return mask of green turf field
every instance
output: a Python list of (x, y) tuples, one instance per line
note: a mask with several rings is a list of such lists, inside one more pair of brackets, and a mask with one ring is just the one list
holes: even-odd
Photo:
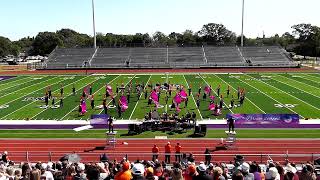
[[(104, 112), (100, 108), (90, 109), (90, 100), (87, 100), (88, 113), (79, 117), (78, 110), (79, 101), (84, 87), (92, 84), (95, 102), (96, 106), (101, 105), (106, 83), (112, 85), (114, 93), (117, 85), (120, 86), (122, 83), (127, 86), (131, 83), (134, 88), (136, 84), (143, 82), (146, 84), (167, 83), (181, 85), (185, 88), (191, 87), (192, 94), (189, 98), (188, 106), (184, 108), (184, 102), (180, 106), (182, 110), (180, 116), (188, 111), (197, 113), (197, 119), (224, 119), (227, 113), (245, 113), (249, 114), (256, 113), (297, 113), (302, 118), (320, 119), (320, 74), (314, 73), (273, 73), (231, 74), (167, 74), (107, 75), (93, 75), (87, 76), (65, 75), (57, 75), (53, 76), (47, 75), (18, 76), (10, 79), (0, 81), (0, 120), (21, 120), (25, 119), (40, 120), (76, 120), (81, 119), (85, 120), (89, 119), (91, 114), (99, 114)], [(139, 101), (137, 95), (134, 91), (130, 97), (129, 107), (122, 115), (120, 119), (142, 120), (147, 112), (154, 108), (154, 106), (149, 107), (143, 93)], [(220, 84), (221, 86), (221, 92), (224, 97), (225, 107), (220, 116), (213, 116), (211, 111), (208, 110), (209, 98), (205, 100), (202, 99), (203, 90), (206, 85), (211, 85), (214, 91), (213, 95), (217, 96), (215, 88)], [(42, 109), (38, 107), (45, 104), (43, 100), (33, 100), (36, 98), (44, 96), (46, 87), (51, 85), (53, 95), (57, 98), (54, 104), (59, 104), (61, 83), (64, 87), (64, 107), (55, 109)], [(244, 105), (240, 107), (228, 108), (232, 95), (237, 98), (236, 89), (239, 87), (245, 89), (246, 95)], [(160, 113), (166, 111), (170, 113), (175, 112), (170, 107), (175, 91), (168, 101), (168, 105), (165, 104), (164, 91), (162, 91), (160, 98), (160, 104), (165, 107), (159, 109)], [(196, 95), (200, 86), (202, 87), (201, 96), (200, 109), (198, 110), (195, 103)], [(110, 109), (107, 113), (117, 117), (116, 109)], [(226, 92), (228, 84), (231, 88), (231, 94), (228, 98)], [(76, 95), (72, 95), (72, 87), (74, 84), (76, 88)], [(116, 95), (116, 102), (118, 102), (119, 95)], [(110, 97), (106, 102), (110, 104)], [(150, 87), (148, 90), (148, 95), (150, 95)], [(216, 102), (220, 99), (216, 96)]]
[[(44, 138), (42, 139), (51, 138), (106, 138), (105, 135), (106, 130), (85, 130), (80, 132), (76, 132), (72, 130), (0, 130), (0, 139), (3, 138)], [(320, 129), (283, 129), (237, 129), (237, 138), (291, 138), (295, 139), (304, 138), (320, 138)], [(155, 136), (166, 136), (169, 138), (188, 138), (194, 133), (191, 130), (181, 134), (175, 134), (171, 135), (168, 133), (158, 131), (154, 132), (149, 131), (142, 134), (137, 135), (133, 136), (126, 136), (127, 130), (117, 130), (117, 138), (155, 138)], [(226, 137), (225, 130), (221, 129), (209, 129), (205, 138), (217, 138)]]

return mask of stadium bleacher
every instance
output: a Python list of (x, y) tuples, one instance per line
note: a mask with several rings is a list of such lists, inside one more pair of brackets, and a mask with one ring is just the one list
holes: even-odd
[(178, 47), (156, 48), (97, 48), (99, 49), (85, 48), (81, 49), (77, 48), (72, 49), (56, 48), (50, 55), (46, 64), (45, 68), (50, 69), (80, 68), (85, 66), (85, 63), (88, 62), (88, 66), (92, 68), (165, 68), (188, 68), (211, 67), (244, 67), (248, 66), (285, 67), (297, 66), (291, 60), (284, 49), (276, 46), (246, 47), (228, 46), (224, 47), (214, 46), (206, 46), (204, 47)]
[(70, 68), (74, 67), (78, 68), (83, 66), (85, 61), (89, 61), (93, 54), (95, 50), (91, 48), (56, 48), (50, 55), (47, 63), (47, 67), (48, 69), (55, 68), (53, 69), (60, 68)]

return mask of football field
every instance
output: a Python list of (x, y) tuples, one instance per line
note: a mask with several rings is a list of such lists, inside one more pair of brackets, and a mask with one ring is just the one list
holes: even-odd
[[(0, 77), (0, 120), (70, 120), (88, 120), (92, 114), (101, 114), (105, 112), (100, 107), (106, 91), (106, 84), (111, 84), (117, 103), (120, 93), (116, 95), (116, 87), (121, 85), (128, 86), (132, 84), (133, 89), (138, 84), (162, 84), (166, 83), (180, 86), (187, 90), (190, 87), (192, 91), (186, 108), (184, 102), (180, 104), (181, 111), (179, 115), (180, 117), (188, 111), (196, 113), (198, 119), (224, 119), (228, 113), (257, 114), (299, 114), (301, 118), (320, 119), (320, 74), (314, 73), (247, 73), (249, 74), (235, 73), (201, 74), (167, 74), (96, 74), (84, 76), (82, 75), (31, 75), (8, 77)], [(119, 119), (132, 120), (142, 120), (147, 112), (154, 109), (154, 105), (148, 106), (148, 99), (150, 94), (151, 88), (146, 86), (148, 96), (146, 100), (143, 92), (139, 98), (137, 93), (132, 90), (128, 104), (128, 109), (118, 118), (117, 108), (110, 108), (107, 113)], [(210, 102), (210, 98), (203, 99), (203, 93), (206, 86), (212, 86), (212, 93), (215, 97), (215, 102), (219, 101), (216, 89), (219, 84), (221, 87), (220, 94), (223, 95), (224, 103), (222, 114), (218, 116), (214, 116), (208, 108)], [(89, 98), (87, 100), (87, 112), (83, 115), (79, 115), (78, 110), (80, 98), (84, 88), (88, 87), (91, 83), (95, 102), (95, 107), (91, 110)], [(161, 90), (158, 112), (161, 113), (166, 111), (170, 114), (174, 113), (175, 109), (171, 108), (172, 99), (177, 92), (173, 92), (166, 106), (165, 99), (165, 90)], [(51, 86), (52, 93), (55, 98), (54, 105), (50, 99), (48, 108), (43, 108), (44, 102), (44, 96), (48, 86)], [(238, 106), (237, 91), (238, 88), (244, 89), (246, 94), (243, 106)], [(60, 89), (62, 85), (64, 87), (63, 100), (63, 107), (58, 107), (60, 99)], [(199, 110), (196, 105), (197, 94), (201, 86), (200, 105)], [(230, 102), (233, 95), (236, 105), (230, 109)], [(228, 86), (230, 86), (231, 94), (227, 97), (226, 93)], [(73, 95), (72, 90), (73, 85), (76, 89), (76, 95)], [(112, 104), (110, 98), (107, 98), (108, 105)]]

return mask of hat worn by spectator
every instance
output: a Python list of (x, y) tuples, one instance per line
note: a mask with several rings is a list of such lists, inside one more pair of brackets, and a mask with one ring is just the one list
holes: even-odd
[(294, 174), (297, 172), (297, 169), (292, 166), (289, 164), (285, 167), (285, 170), (288, 172), (290, 172)]
[(124, 171), (131, 169), (130, 168), (130, 163), (128, 162), (123, 162), (123, 166), (122, 167)]
[(189, 165), (188, 168), (188, 170), (190, 174), (194, 174), (196, 171), (196, 167), (193, 165)]
[(147, 175), (148, 173), (153, 174), (154, 172), (153, 168), (152, 167), (148, 167), (146, 170)]
[(271, 167), (267, 173), (266, 174), (266, 179), (269, 179), (280, 180), (280, 176), (277, 169), (275, 167)]
[(144, 171), (144, 166), (142, 164), (138, 163), (136, 164), (134, 164), (132, 170), (132, 174), (137, 175), (144, 175), (145, 169)]
[(241, 171), (244, 172), (248, 173), (250, 168), (250, 165), (249, 164), (245, 162), (246, 163), (244, 163), (239, 167), (241, 167)]
[(205, 164), (201, 164), (198, 166), (198, 170), (202, 172), (206, 171), (207, 168)]

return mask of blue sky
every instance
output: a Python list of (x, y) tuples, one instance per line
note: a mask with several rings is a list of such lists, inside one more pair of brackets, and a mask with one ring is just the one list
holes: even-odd
[[(132, 34), (139, 32), (152, 34), (158, 30), (167, 34), (171, 32), (182, 32), (187, 29), (197, 31), (201, 29), (202, 25), (212, 22), (224, 24), (226, 27), (239, 35), (241, 31), (241, 4), (242, 0), (95, 0), (96, 14), (96, 26), (97, 32), (107, 33)], [(70, 28), (82, 33), (92, 35), (91, 0), (1, 0), (0, 5), (0, 19), (1, 25), (0, 32), (0, 36), (8, 37), (12, 40), (17, 40), (23, 37), (30, 36), (35, 36), (38, 32), (45, 31), (54, 31), (64, 28)], [(245, 36), (252, 37), (262, 36), (263, 30), (268, 37), (276, 33), (281, 34), (287, 31), (291, 31), (291, 26), (302, 22), (320, 26), (320, 16), (319, 12), (320, 0), (246, 0), (245, 13)]]

